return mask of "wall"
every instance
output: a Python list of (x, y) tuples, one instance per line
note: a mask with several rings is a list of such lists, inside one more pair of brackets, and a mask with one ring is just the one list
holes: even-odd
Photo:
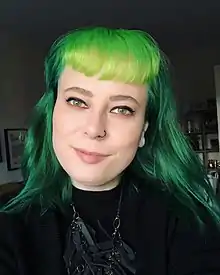
[[(220, 64), (220, 50), (219, 52), (220, 43), (215, 43), (217, 44), (204, 47), (201, 46), (196, 48), (186, 48), (170, 55), (170, 58), (175, 71), (175, 93), (177, 100), (178, 105), (180, 112), (180, 116), (184, 117), (184, 114), (189, 110), (190, 110), (195, 103), (200, 103), (205, 101), (210, 98), (216, 98), (216, 85), (220, 82), (216, 80), (215, 84), (215, 66)], [(216, 159), (220, 160), (220, 152), (210, 153), (208, 155), (208, 159)], [(219, 129), (220, 132), (220, 126)]]
[(43, 89), (43, 80), (42, 55), (39, 51), (35, 50), (34, 46), (25, 41), (24, 38), (18, 37), (12, 34), (6, 33), (1, 33), (0, 40), (0, 97), (0, 133), (3, 158), (3, 163), (0, 163), (0, 185), (7, 182), (18, 181), (22, 180), (21, 174), (20, 170), (7, 171), (5, 151), (3, 132), (3, 129), (8, 128), (21, 128), (25, 127), (32, 107), (36, 101)]
[(190, 106), (196, 102), (203, 101), (207, 99), (215, 96), (214, 66), (220, 63), (220, 50), (219, 52), (220, 43), (215, 43), (217, 44), (204, 47), (200, 46), (191, 48), (189, 47), (176, 52), (169, 55), (174, 70), (175, 78), (175, 93), (178, 103), (179, 109), (180, 107), (182, 113), (185, 113), (190, 107)]

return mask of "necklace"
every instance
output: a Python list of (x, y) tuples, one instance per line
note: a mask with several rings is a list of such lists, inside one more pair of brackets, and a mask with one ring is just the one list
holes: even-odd
[(73, 203), (71, 205), (73, 212), (72, 222), (71, 223), (66, 236), (66, 248), (64, 254), (64, 259), (68, 275), (124, 275), (135, 274), (135, 254), (131, 248), (122, 240), (120, 233), (120, 227), (121, 223), (120, 214), (123, 192), (123, 187), (122, 185), (116, 215), (113, 221), (113, 232), (110, 237), (99, 222), (99, 229), (103, 231), (107, 237), (108, 240), (104, 242), (97, 242), (95, 239), (95, 231), (90, 226), (86, 225), (77, 212)]

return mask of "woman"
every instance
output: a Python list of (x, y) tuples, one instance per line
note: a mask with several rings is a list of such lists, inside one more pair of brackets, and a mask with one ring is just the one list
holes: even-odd
[(196, 274), (201, 275), (220, 274), (220, 242), (219, 229), (220, 213), (219, 204), (209, 183), (204, 170), (179, 128), (171, 93), (166, 61), (153, 39), (143, 32), (134, 30), (108, 29), (99, 27), (74, 31), (59, 39), (52, 47), (45, 63), (46, 91), (36, 106), (32, 122), (27, 135), (23, 167), (25, 185), (22, 191), (4, 207), (1, 215), (0, 244), (0, 275), (30, 275), (92, 274), (185, 275)]

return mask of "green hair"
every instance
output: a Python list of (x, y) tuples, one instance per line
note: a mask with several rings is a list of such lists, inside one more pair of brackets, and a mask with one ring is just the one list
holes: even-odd
[(146, 136), (146, 143), (144, 147), (139, 149), (130, 167), (133, 172), (146, 179), (152, 178), (161, 181), (164, 189), (169, 191), (179, 202), (193, 212), (200, 221), (202, 217), (201, 209), (205, 209), (219, 226), (220, 210), (219, 203), (208, 181), (205, 170), (181, 130), (177, 120), (176, 109), (171, 89), (171, 83), (168, 68), (168, 63), (155, 41), (147, 33), (137, 30), (109, 29), (101, 27), (75, 30), (60, 38), (53, 44), (45, 62), (45, 69), (46, 91), (35, 107), (34, 112), (26, 141), (22, 171), (24, 178), (25, 185), (22, 191), (5, 207), (6, 211), (18, 211), (36, 202), (46, 207), (53, 205), (60, 207), (71, 200), (71, 182), (67, 173), (63, 170), (56, 157), (52, 145), (52, 115), (57, 93), (57, 85), (60, 75), (66, 65), (88, 76), (99, 75), (101, 80), (110, 80), (141, 85), (146, 85), (148, 94), (146, 117), (149, 123), (149, 127)]

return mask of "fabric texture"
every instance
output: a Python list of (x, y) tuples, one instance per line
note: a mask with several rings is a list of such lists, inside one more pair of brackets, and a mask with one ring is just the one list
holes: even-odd
[[(144, 183), (140, 181), (128, 188), (122, 201), (120, 234), (124, 242), (135, 251), (136, 259), (136, 275), (215, 275), (220, 274), (220, 234), (208, 218), (206, 230), (202, 236), (193, 215), (182, 206), (173, 200), (172, 196), (157, 188), (161, 183)], [(58, 210), (52, 209), (40, 216), (40, 207), (34, 206), (29, 211), (18, 214), (0, 214), (0, 275), (67, 275), (63, 256), (66, 248), (66, 234), (72, 218), (72, 212), (71, 207), (67, 205), (65, 215)], [(106, 241), (106, 234), (100, 229), (100, 223), (109, 235), (113, 231), (112, 222), (115, 216), (120, 188), (116, 186), (113, 190), (102, 192), (86, 192), (73, 188), (73, 201), (84, 222), (93, 228), (96, 233), (96, 239), (100, 242)]]

